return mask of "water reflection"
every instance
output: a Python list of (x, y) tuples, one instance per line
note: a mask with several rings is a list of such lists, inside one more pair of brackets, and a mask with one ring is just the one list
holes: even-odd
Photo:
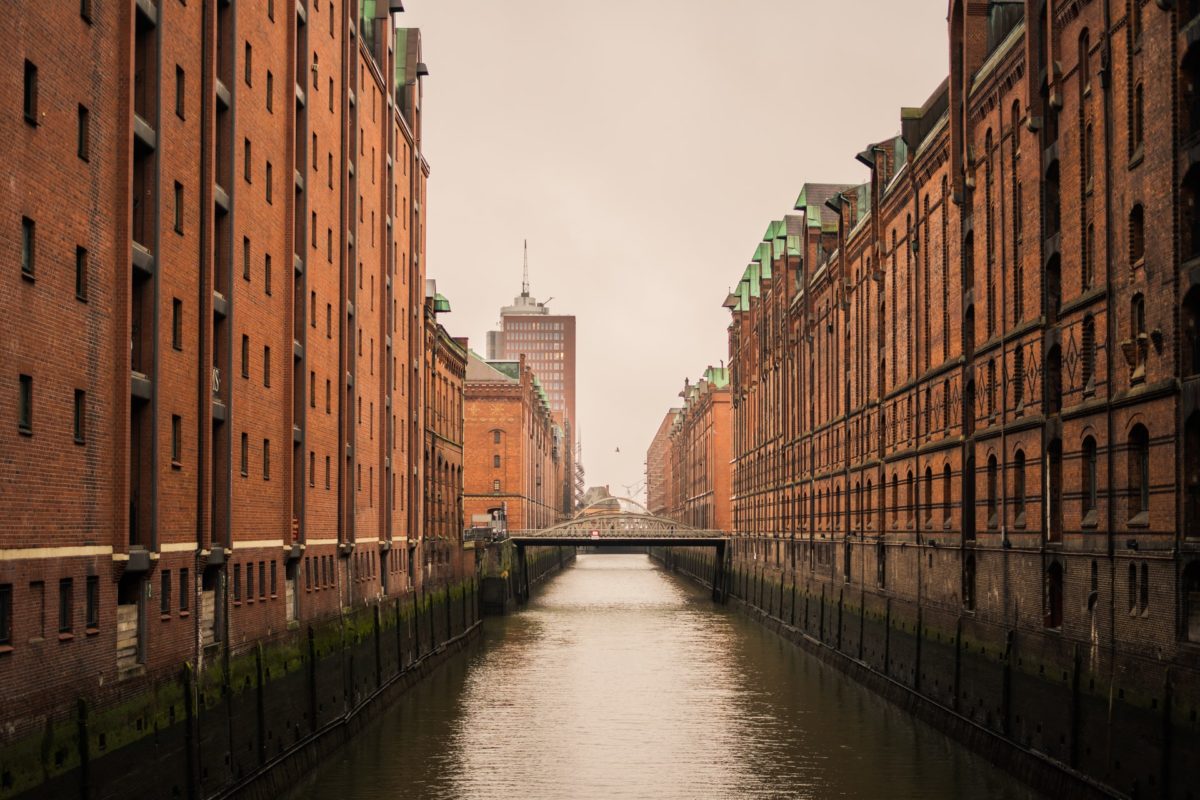
[(912, 720), (845, 677), (726, 608), (714, 606), (707, 593), (657, 569), (644, 555), (583, 555), (574, 566), (542, 587), (525, 611), (501, 620), (488, 620), (482, 641), (465, 657), (437, 671), (299, 788), (296, 796), (366, 800), (401, 797), (460, 798), (689, 798), (698, 797), (891, 798), (1034, 798), (1032, 793), (944, 736)]

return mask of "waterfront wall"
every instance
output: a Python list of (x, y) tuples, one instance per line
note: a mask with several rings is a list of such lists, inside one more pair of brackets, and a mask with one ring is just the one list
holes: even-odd
[(346, 740), (390, 700), (479, 631), (479, 587), (473, 578), (422, 592), (395, 597), (287, 631), (284, 635), (235, 651), (213, 651), (214, 659), (199, 666), (186, 662), (173, 674), (127, 680), (107, 691), (93, 692), (47, 712), (36, 732), (15, 740), (3, 740), (0, 798), (228, 797), (274, 798), (324, 755)]
[[(1193, 756), (1200, 751), (1200, 682), (1195, 669), (1130, 653), (1098, 652), (1083, 642), (1053, 634), (976, 619), (971, 615), (904, 600), (858, 585), (844, 585), (808, 570), (773, 567), (756, 558), (734, 555), (729, 565), (726, 588), (731, 602), (782, 635), (1049, 794), (1067, 797), (1193, 798), (1200, 778), (1200, 765)], [(652, 550), (659, 561), (709, 587), (713, 571), (711, 550)]]
[[(516, 548), (511, 542), (506, 541), (486, 549), (483, 553), (480, 565), (480, 604), (481, 612), (486, 615), (503, 615), (515, 611), (521, 600), (521, 580)], [(526, 568), (528, 572), (528, 588), (532, 588), (553, 573), (575, 560), (576, 554), (575, 548), (565, 547), (529, 547), (526, 551)]]

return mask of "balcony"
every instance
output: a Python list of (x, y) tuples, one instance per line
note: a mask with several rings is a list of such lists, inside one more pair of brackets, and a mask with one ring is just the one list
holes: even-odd
[(136, 141), (149, 151), (154, 151), (156, 148), (157, 139), (155, 130), (143, 117), (136, 113), (134, 115), (133, 130)]
[(132, 241), (132, 263), (137, 273), (142, 277), (148, 278), (153, 276), (155, 271), (155, 257), (145, 246), (136, 241)]

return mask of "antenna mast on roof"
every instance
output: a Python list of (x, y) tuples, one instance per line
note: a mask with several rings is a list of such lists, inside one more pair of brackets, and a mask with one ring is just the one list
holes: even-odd
[(522, 289), (522, 296), (527, 297), (529, 296), (529, 282), (528, 259), (528, 253), (527, 238), (524, 242), (524, 267)]

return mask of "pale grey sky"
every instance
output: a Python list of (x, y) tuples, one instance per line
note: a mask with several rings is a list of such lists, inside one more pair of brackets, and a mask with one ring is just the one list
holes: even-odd
[(728, 311), (720, 307), (729, 287), (736, 283), (769, 222), (789, 212), (803, 182), (865, 181), (867, 172), (852, 157), (866, 144), (898, 133), (900, 106), (920, 106), (947, 74), (946, 1), (926, 0), (410, 0), (399, 24), (420, 27), (430, 75), (425, 84), (425, 152), (432, 165), (428, 207), (428, 269), (455, 310), (442, 321), (482, 354), (487, 331), (520, 288), (523, 238), (529, 240), (532, 294), (553, 299), (552, 311), (578, 316), (577, 400), (588, 485), (609, 484), (616, 494), (643, 479), (645, 451), (665, 411), (676, 403), (684, 380), (727, 358)]

